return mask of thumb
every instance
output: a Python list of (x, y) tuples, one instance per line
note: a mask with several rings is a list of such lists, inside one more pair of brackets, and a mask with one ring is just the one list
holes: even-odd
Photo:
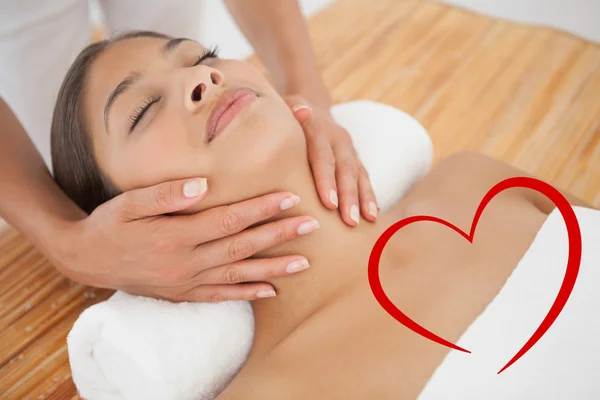
[(303, 123), (311, 117), (312, 113), (312, 109), (305, 98), (299, 95), (285, 96), (285, 101), (292, 111), (299, 123)]
[(118, 196), (114, 199), (117, 203), (116, 205), (122, 217), (128, 219), (133, 220), (170, 213), (182, 210), (195, 204), (204, 198), (207, 192), (207, 182), (206, 178), (191, 179), (172, 181), (144, 188), (130, 190)]

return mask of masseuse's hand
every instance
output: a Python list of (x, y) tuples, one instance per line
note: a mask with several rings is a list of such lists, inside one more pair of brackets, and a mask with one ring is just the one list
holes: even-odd
[(304, 257), (296, 255), (265, 259), (246, 259), (259, 251), (272, 247), (313, 231), (319, 226), (312, 217), (291, 217), (248, 229), (248, 227), (270, 218), (298, 204), (299, 198), (288, 192), (270, 194), (228, 206), (217, 207), (191, 215), (166, 215), (189, 207), (202, 201), (208, 191), (205, 179), (175, 181), (127, 192), (101, 205), (90, 216), (72, 223), (62, 231), (59, 254), (52, 254), (53, 261), (64, 274), (77, 281), (92, 286), (122, 290), (131, 293), (177, 301), (211, 302), (229, 300), (249, 300), (276, 295), (271, 285), (262, 281), (269, 277), (286, 276), (306, 268), (308, 264)]
[(308, 157), (320, 198), (325, 207), (332, 209), (339, 208), (341, 216), (345, 223), (351, 226), (358, 226), (360, 219), (360, 213), (368, 221), (374, 222), (379, 210), (368, 174), (356, 152), (348, 132), (334, 121), (329, 110), (319, 107), (311, 107), (303, 96), (286, 96), (284, 98), (303, 127), (307, 143)]

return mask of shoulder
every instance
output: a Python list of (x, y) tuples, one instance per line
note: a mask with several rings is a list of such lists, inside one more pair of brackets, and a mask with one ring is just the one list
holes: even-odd
[(449, 185), (459, 186), (472, 185), (492, 186), (505, 179), (518, 176), (529, 176), (531, 175), (509, 164), (480, 153), (469, 151), (465, 151), (456, 153), (439, 162), (432, 171), (432, 175)]
[[(487, 191), (494, 185), (505, 179), (516, 177), (533, 177), (533, 175), (521, 169), (515, 167), (507, 163), (476, 152), (461, 152), (450, 157), (440, 163), (441, 168), (448, 177), (452, 176), (455, 179), (462, 174), (466, 174), (477, 183), (488, 187)], [(539, 210), (548, 215), (555, 207), (551, 200), (541, 193), (529, 188), (516, 188), (512, 189), (523, 198), (535, 205)], [(550, 182), (545, 182), (551, 185), (564, 196), (572, 206), (579, 206), (589, 208), (595, 208), (583, 200), (567, 192), (560, 187)]]
[[(427, 214), (452, 219), (455, 214), (472, 215), (487, 192), (500, 182), (511, 177), (526, 176), (531, 175), (508, 164), (479, 153), (467, 151), (454, 154), (438, 162), (432, 169), (429, 174), (416, 184), (406, 197), (391, 212), (402, 217)], [(508, 189), (496, 196), (503, 199), (503, 204), (517, 204), (540, 209), (539, 204), (541, 194), (527, 188), (518, 187)], [(551, 209), (542, 211), (545, 213), (550, 213)]]
[[(515, 177), (534, 177), (529, 173), (502, 161), (497, 160), (483, 154), (470, 151), (464, 151), (452, 155), (438, 162), (424, 179), (416, 185), (406, 198), (393, 210), (405, 216), (448, 210), (456, 210), (456, 206), (463, 210), (471, 210), (473, 213), (487, 192), (503, 180)], [(516, 187), (507, 189), (496, 196), (506, 204), (518, 204), (528, 206), (547, 215), (555, 208), (554, 203), (543, 194), (526, 187)], [(592, 208), (589, 204), (564, 191), (560, 187), (554, 186), (573, 206)]]

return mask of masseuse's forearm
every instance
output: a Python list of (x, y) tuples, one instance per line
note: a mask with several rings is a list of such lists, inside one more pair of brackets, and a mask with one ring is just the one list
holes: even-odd
[(15, 228), (24, 234), (37, 247), (46, 252), (50, 247), (55, 246), (60, 227), (64, 225), (65, 221), (81, 218), (85, 215), (60, 189), (53, 180), (43, 160), (16, 117), (6, 103), (0, 97), (0, 216)]
[(275, 86), (282, 95), (300, 94), (316, 105), (327, 107), (331, 106), (331, 98), (318, 70), (307, 27), (299, 6), (297, 0), (225, 0), (229, 10), (239, 27), (253, 46), (257, 54), (272, 74)]

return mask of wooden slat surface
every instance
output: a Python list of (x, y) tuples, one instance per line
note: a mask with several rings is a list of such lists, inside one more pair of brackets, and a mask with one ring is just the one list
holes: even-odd
[[(519, 167), (599, 207), (600, 203), (600, 49), (598, 45), (552, 29), (526, 26), (493, 19), (427, 0), (342, 0), (310, 19), (310, 28), (321, 71), (337, 102), (355, 99), (371, 99), (394, 105), (414, 115), (429, 131), (433, 139), (436, 160), (462, 149), (475, 149)], [(87, 307), (110, 296), (110, 291), (87, 288), (65, 279), (17, 232), (0, 228), (0, 399), (78, 399), (70, 375), (65, 338), (77, 316)], [(263, 68), (255, 58), (253, 63)]]

